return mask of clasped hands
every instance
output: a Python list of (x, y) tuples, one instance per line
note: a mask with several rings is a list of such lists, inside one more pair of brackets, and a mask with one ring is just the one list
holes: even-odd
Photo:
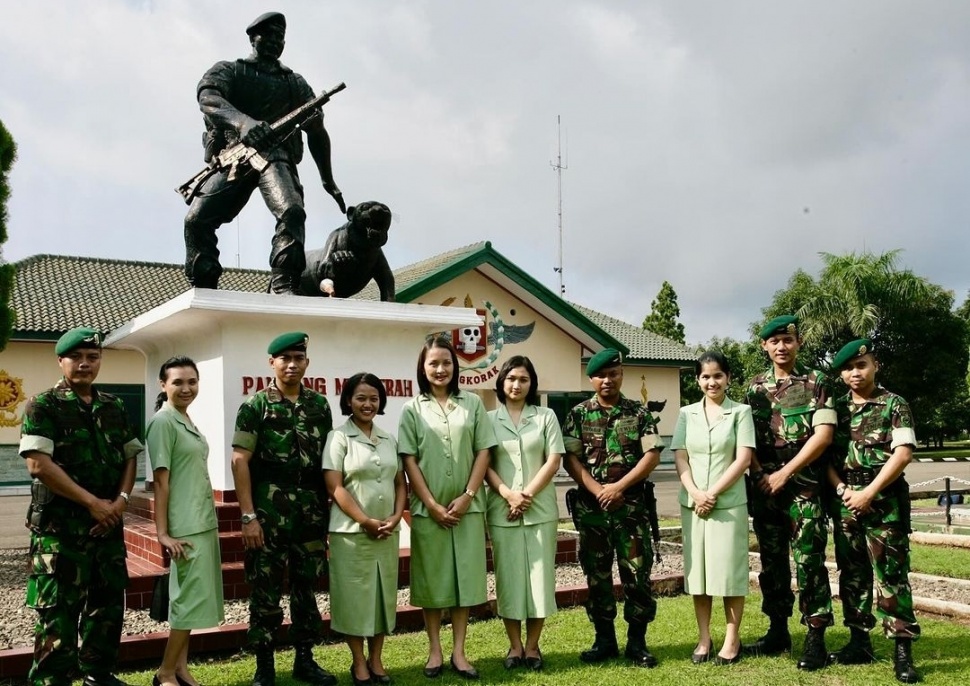
[(399, 518), (393, 516), (385, 520), (381, 520), (374, 518), (369, 518), (360, 524), (369, 537), (376, 540), (383, 540), (389, 537), (393, 532), (399, 521)]
[(127, 504), (120, 496), (114, 502), (104, 499), (95, 499), (93, 503), (88, 506), (88, 511), (96, 523), (89, 531), (90, 536), (103, 536), (120, 524), (123, 519), (123, 514), (126, 508)]
[(510, 490), (508, 494), (505, 498), (509, 506), (509, 512), (507, 516), (507, 521), (515, 521), (520, 518), (532, 506), (534, 495), (523, 491), (514, 491)]
[(473, 499), (464, 494), (461, 494), (446, 506), (436, 502), (428, 507), (429, 513), (434, 521), (440, 526), (447, 529), (453, 528), (459, 524), (462, 517), (467, 511)]
[(851, 487), (847, 487), (842, 496), (842, 500), (845, 506), (855, 515), (862, 515), (870, 512), (874, 496), (868, 492), (868, 488), (860, 491), (853, 490)]
[(625, 501), (622, 489), (615, 483), (609, 483), (603, 485), (601, 489), (596, 495), (597, 502), (603, 511), (612, 512), (624, 505)]
[(711, 513), (715, 506), (717, 501), (717, 495), (710, 492), (698, 490), (691, 494), (694, 501), (694, 512), (700, 517), (707, 517)]

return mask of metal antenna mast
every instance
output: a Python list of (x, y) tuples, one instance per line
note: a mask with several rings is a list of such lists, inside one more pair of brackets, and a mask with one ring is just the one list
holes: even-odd
[(557, 265), (553, 270), (559, 275), (559, 293), (561, 297), (565, 297), (565, 286), (563, 280), (563, 224), (562, 201), (562, 171), (569, 168), (562, 163), (561, 132), (561, 116), (557, 114), (557, 158), (555, 162), (550, 161), (550, 165), (557, 172), (558, 208), (558, 260)]

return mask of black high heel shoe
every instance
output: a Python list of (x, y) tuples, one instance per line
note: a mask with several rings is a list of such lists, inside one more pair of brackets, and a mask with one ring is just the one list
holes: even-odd
[(742, 655), (742, 650), (740, 645), (738, 645), (738, 651), (734, 657), (728, 658), (723, 657), (719, 654), (714, 657), (713, 664), (717, 666), (725, 666), (740, 663)]
[(458, 668), (454, 660), (454, 656), (452, 654), (450, 661), (451, 668), (461, 677), (467, 680), (478, 680), (480, 676), (476, 669), (473, 666), (468, 669), (462, 669)]
[(368, 677), (364, 679), (361, 679), (356, 676), (356, 673), (353, 665), (351, 665), (350, 670), (350, 674), (352, 678), (352, 682), (354, 686), (367, 686), (373, 683), (370, 677), (370, 673), (368, 669)]
[(705, 653), (694, 652), (691, 657), (692, 664), (702, 664), (710, 660), (713, 652), (713, 641), (710, 641), (707, 652)]
[(369, 675), (370, 673), (371, 682), (375, 684), (391, 684), (392, 680), (390, 676), (386, 673), (382, 674), (377, 674), (373, 669), (369, 662), (367, 664)]

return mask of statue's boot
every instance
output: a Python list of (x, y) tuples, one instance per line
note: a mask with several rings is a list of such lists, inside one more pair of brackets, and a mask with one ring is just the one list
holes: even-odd
[(300, 295), (300, 283), (301, 273), (288, 270), (273, 268), (271, 274), (270, 289), (272, 293), (280, 295)]

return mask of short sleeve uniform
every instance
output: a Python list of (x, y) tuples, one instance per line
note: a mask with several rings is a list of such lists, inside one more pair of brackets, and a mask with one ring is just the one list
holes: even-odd
[[(532, 506), (514, 521), (508, 521), (509, 505), (496, 491), (489, 489), (487, 497), (488, 510), (487, 516), (495, 566), (498, 614), (505, 618), (522, 620), (547, 617), (555, 613), (555, 561), (558, 508), (555, 486), (551, 483), (534, 495)], [(551, 455), (562, 455), (564, 451), (561, 431), (555, 413), (550, 409), (528, 405), (522, 410), (519, 425), (514, 424), (506, 407), (502, 406), (488, 414), (495, 430), (497, 443), (493, 451), (491, 466), (505, 485), (516, 491), (524, 490)]]
[(208, 445), (206, 440), (190, 420), (166, 402), (150, 420), (146, 429), (148, 452), (153, 470), (166, 469), (169, 473), (168, 527), (170, 536), (191, 543), (184, 547), (185, 557), (173, 561), (169, 584), (170, 596), (169, 620), (171, 628), (187, 630), (214, 627), (224, 620), (224, 610), (220, 552), (214, 499), (207, 467)]
[[(698, 517), (693, 510), (694, 502), (682, 485), (679, 493), (684, 539), (685, 591), (693, 595), (739, 596), (748, 593), (748, 529), (745, 486), (742, 476), (718, 496), (714, 510), (706, 517)], [(693, 481), (698, 488), (705, 491), (713, 487), (736, 458), (738, 447), (755, 448), (754, 426), (750, 407), (725, 398), (722, 405), (723, 416), (709, 425), (703, 401), (681, 408), (670, 449), (686, 451)]]
[[(369, 636), (390, 633), (395, 625), (397, 597), (399, 542), (398, 530), (382, 541), (369, 538), (360, 525), (340, 509), (335, 501), (331, 504), (330, 525), (330, 591), (332, 630), (351, 636)], [(369, 438), (352, 420), (348, 420), (329, 434), (323, 456), (323, 469), (340, 472), (345, 488), (369, 517), (383, 520), (394, 514), (395, 478), (401, 467), (395, 438), (374, 424)]]
[[(468, 391), (460, 391), (450, 397), (444, 410), (431, 395), (423, 394), (409, 401), (403, 408), (398, 433), (398, 449), (401, 454), (413, 456), (435, 500), (445, 506), (463, 493), (467, 487), (477, 451), (492, 448), (496, 444), (494, 431), (479, 397)], [(412, 491), (410, 504), (412, 517), (411, 595), (415, 606), (432, 608), (476, 605), (485, 602), (485, 533), (484, 514), (486, 507), (484, 489), (479, 489), (459, 525), (451, 529), (443, 529), (432, 519), (421, 500)]]

